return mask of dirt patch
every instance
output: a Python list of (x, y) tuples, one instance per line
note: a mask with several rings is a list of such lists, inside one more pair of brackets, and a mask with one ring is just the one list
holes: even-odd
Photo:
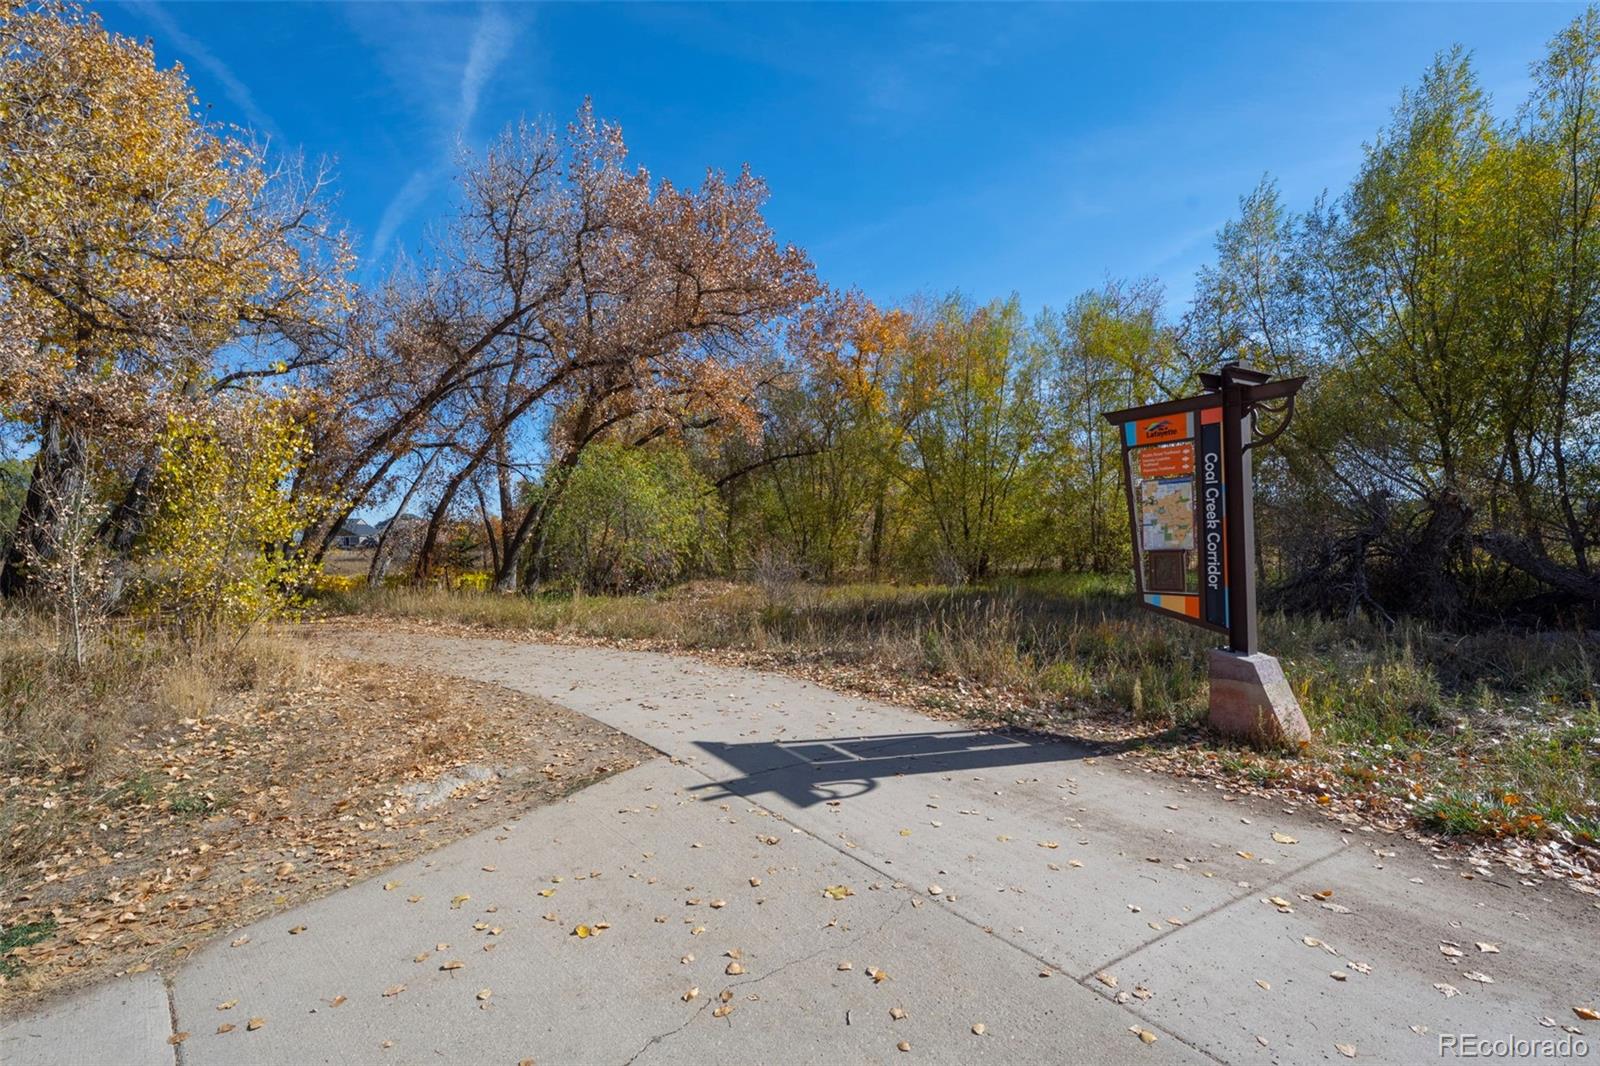
[(131, 741), (125, 754), (138, 771), (112, 788), (82, 783), (67, 766), (46, 767), (5, 781), (9, 823), (15, 829), (40, 819), (62, 820), (51, 855), (9, 875), (0, 896), (0, 1005), (9, 1008), (104, 977), (174, 966), (209, 938), (354, 882), (651, 758), (655, 751), (631, 737), (549, 702), (494, 686), (393, 666), (358, 663), (327, 655), (317, 657), (305, 683), (230, 698), (220, 708)]

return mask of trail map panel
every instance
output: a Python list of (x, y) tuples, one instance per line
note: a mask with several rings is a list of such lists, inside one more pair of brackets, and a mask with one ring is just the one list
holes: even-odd
[(1141, 541), (1145, 551), (1193, 550), (1195, 546), (1194, 480), (1190, 477), (1142, 481), (1140, 487)]

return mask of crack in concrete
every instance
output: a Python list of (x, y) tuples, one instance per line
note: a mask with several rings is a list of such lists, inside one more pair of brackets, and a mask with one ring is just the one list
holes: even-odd
[[(848, 949), (882, 933), (890, 923), (903, 914), (909, 905), (911, 897), (909, 895), (896, 906), (871, 930), (858, 934), (840, 946), (828, 945), (800, 957), (792, 959), (748, 980), (731, 982), (727, 988), (749, 988), (796, 966), (802, 965), (830, 952), (836, 953), (841, 947)], [(652, 1048), (662, 1044), (684, 1031), (709, 1008), (714, 1000), (709, 1000), (682, 1023), (674, 1028), (653, 1036), (625, 1061), (624, 1066), (630, 1066)]]
[[(175, 1035), (180, 1031), (172, 978), (163, 977), (162, 984), (167, 1003), (171, 1035)], [(181, 1041), (169, 1045), (173, 1052), (173, 1059), (175, 1066), (183, 1066), (185, 1058)]]
[[(1182, 925), (1165, 930), (1157, 936), (1100, 965), (1094, 967), (1075, 980), (1095, 991), (1088, 983), (1095, 975), (1120, 964), (1169, 938), (1193, 929), (1206, 920), (1245, 901), (1256, 897), (1258, 889), (1251, 888), (1219, 903)], [(1341, 846), (1330, 852), (1308, 861), (1274, 878), (1266, 887), (1285, 884), (1289, 880), (1322, 863), (1343, 853), (1345, 848)]]

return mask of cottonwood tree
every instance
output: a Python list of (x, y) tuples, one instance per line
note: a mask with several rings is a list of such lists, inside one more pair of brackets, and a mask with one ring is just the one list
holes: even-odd
[(0, 580), (0, 590), (13, 596), (31, 585), (24, 557), (47, 555), (62, 515), (53, 501), (66, 499), (94, 444), (115, 441), (125, 483), (98, 490), (123, 497), (101, 531), (124, 554), (136, 537), (150, 475), (153, 437), (169, 413), (243, 382), (294, 371), (272, 340), (289, 333), (312, 335), (345, 298), (343, 242), (320, 212), (321, 177), (304, 178), (295, 164), (267, 165), (262, 149), (244, 136), (205, 124), (181, 67), (160, 69), (149, 46), (107, 32), (96, 18), (72, 6), (44, 2), (7, 7), (0, 28), (0, 274), (0, 412), (39, 444), (30, 484)]
[[(410, 447), (427, 413), (452, 394), (474, 390), (472, 442), (443, 484), (417, 561), (417, 578), (425, 578), (456, 500), (485, 466), (537, 474), (543, 489), (520, 508), (501, 497), (495, 588), (515, 588), (520, 555), (535, 542), (585, 447), (602, 438), (637, 444), (694, 430), (754, 433), (757, 427), (751, 394), (751, 364), (779, 321), (818, 294), (809, 259), (795, 247), (779, 245), (762, 215), (767, 187), (747, 171), (731, 179), (713, 172), (695, 189), (681, 189), (628, 164), (620, 129), (599, 120), (587, 104), (562, 137), (531, 123), (512, 126), (463, 176), (463, 207), (435, 263), (371, 334), (370, 359), (391, 351), (400, 357), (407, 388), (376, 402), (358, 440), (314, 477), (352, 501), (365, 497)], [(547, 419), (541, 457), (519, 462), (511, 447), (518, 428), (540, 415)], [(316, 551), (325, 546), (345, 514), (334, 513), (306, 535)]]
[(790, 324), (782, 357), (776, 360), (759, 393), (763, 428), (759, 443), (735, 436), (723, 451), (712, 474), (728, 505), (730, 549), (739, 553), (735, 564), (756, 563), (773, 572), (794, 571), (814, 579), (833, 580), (863, 561), (874, 576), (884, 563), (898, 515), (893, 473), (902, 434), (888, 416), (885, 383), (889, 353), (902, 349), (907, 316), (897, 311), (881, 312), (858, 292), (841, 292), (817, 300)]
[(1122, 489), (1121, 442), (1103, 417), (1104, 412), (1148, 401), (1158, 382), (1167, 378), (1174, 348), (1171, 329), (1163, 323), (1161, 289), (1152, 281), (1111, 281), (1098, 290), (1081, 294), (1059, 312), (1046, 308), (1035, 320), (1032, 339), (1043, 377), (1047, 450), (1040, 467), (1046, 478), (1047, 517), (1038, 537), (1062, 568), (1102, 571), (1121, 565), (1126, 556), (1127, 511)]
[(1040, 367), (1034, 351), (1025, 343), (1024, 324), (1016, 299), (971, 309), (957, 296), (918, 309), (893, 372), (889, 393), (898, 424), (904, 427), (900, 477), (941, 548), (938, 564), (964, 580), (985, 577), (1016, 548), (1014, 540), (1029, 507), (1029, 492), (1036, 482), (1023, 474), (1039, 449), (1042, 424)]

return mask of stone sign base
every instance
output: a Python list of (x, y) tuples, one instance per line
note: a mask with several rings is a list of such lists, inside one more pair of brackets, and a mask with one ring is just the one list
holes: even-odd
[(1209, 659), (1210, 693), (1209, 725), (1221, 733), (1246, 740), (1260, 747), (1299, 749), (1309, 744), (1311, 736), (1308, 724), (1276, 658), (1265, 654), (1241, 655), (1220, 649), (1211, 651)]

